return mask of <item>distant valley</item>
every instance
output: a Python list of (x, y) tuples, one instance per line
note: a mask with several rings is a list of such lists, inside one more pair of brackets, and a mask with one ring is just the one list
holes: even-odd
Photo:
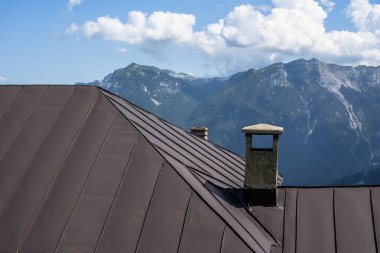
[(244, 156), (244, 137), (241, 131), (242, 127), (258, 123), (266, 123), (283, 126), (285, 131), (280, 141), (279, 166), (280, 172), (285, 178), (285, 185), (359, 184), (380, 184), (380, 67), (357, 66), (359, 67), (341, 66), (321, 62), (316, 59), (306, 60), (300, 59), (289, 63), (277, 63), (258, 70), (252, 69), (235, 74), (227, 78), (198, 78), (187, 74), (135, 64), (114, 71), (102, 80), (89, 83), (86, 85), (97, 85), (116, 94), (170, 122), (187, 130), (192, 126), (200, 125), (209, 127), (209, 139), (215, 143)]

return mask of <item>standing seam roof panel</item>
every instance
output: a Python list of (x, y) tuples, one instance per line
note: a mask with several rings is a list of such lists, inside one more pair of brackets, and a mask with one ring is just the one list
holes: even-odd
[(337, 252), (347, 253), (352, 252), (365, 252), (367, 253), (376, 252), (375, 237), (373, 229), (370, 197), (369, 188), (335, 188), (335, 213), (336, 235)]
[[(165, 157), (167, 160), (169, 156), (170, 157), (173, 158), (182, 163), (184, 162), (184, 161), (183, 157), (182, 159), (178, 158), (177, 153), (175, 149), (167, 145), (159, 139), (157, 138), (148, 131), (144, 129), (140, 129), (140, 132), (145, 136), (150, 139), (151, 143), (156, 146), (157, 146), (159, 150), (163, 150), (163, 152), (165, 152), (160, 154)], [(222, 176), (209, 174), (210, 177), (214, 177), (215, 179), (224, 183)], [(186, 159), (188, 167), (194, 167), (198, 168), (199, 167), (191, 163), (191, 159)], [(227, 184), (230, 188), (234, 188), (234, 186), (231, 181), (229, 184)]]
[(235, 179), (228, 179), (224, 177), (222, 172), (221, 172), (219, 167), (211, 167), (211, 164), (206, 163), (205, 161), (201, 160), (194, 154), (188, 152), (185, 148), (185, 146), (182, 146), (175, 143), (168, 135), (166, 137), (165, 135), (161, 136), (162, 133), (153, 128), (154, 136), (151, 130), (152, 130), (152, 125), (138, 118), (134, 113), (130, 111), (125, 107), (115, 102), (115, 106), (124, 113), (133, 124), (136, 124), (136, 126), (140, 131), (144, 131), (151, 136), (150, 142), (157, 141), (164, 143), (160, 145), (168, 149), (172, 149), (178, 158), (181, 158), (188, 161), (184, 163), (187, 163), (191, 165), (200, 169), (208, 168), (209, 173), (213, 173), (213, 176), (217, 177), (221, 179), (227, 180), (234, 184), (235, 187), (238, 187), (239, 183), (241, 183), (238, 179), (234, 178)]
[(14, 140), (25, 125), (25, 123), (33, 112), (46, 90), (48, 87), (24, 87), (20, 92), (7, 110), (0, 119), (0, 161), (4, 159), (4, 155), (12, 144)]
[[(244, 172), (245, 163), (243, 158), (212, 143), (201, 139), (190, 134), (179, 128), (172, 125), (166, 121), (158, 117), (143, 109), (138, 107), (131, 103), (115, 95), (104, 90), (102, 90), (103, 94), (104, 94), (111, 99), (116, 101), (118, 103), (127, 105), (133, 108), (146, 117), (147, 117), (161, 127), (165, 127), (167, 129), (171, 132), (175, 132), (180, 135), (180, 137), (190, 141), (197, 144), (199, 148), (211, 154), (216, 157), (225, 161), (225, 164), (229, 163), (229, 166), (236, 167)], [(206, 150), (212, 149), (212, 153)]]
[(380, 188), (378, 187), (372, 187), (370, 188), (371, 194), (372, 214), (373, 222), (373, 227), (374, 233), (376, 237), (376, 249), (378, 252), (380, 245)]
[(296, 252), (296, 247), (297, 237), (296, 239), (297, 231), (297, 199), (298, 193), (297, 189), (295, 189), (289, 188), (291, 189), (285, 189), (286, 193), (286, 200), (284, 208), (285, 208), (284, 221), (284, 225), (283, 252), (285, 253), (289, 253)]
[(104, 145), (104, 147), (94, 168), (91, 173), (78, 202), (66, 226), (65, 231), (57, 248), (58, 252), (74, 251), (79, 252), (94, 252), (102, 230), (120, 183), (127, 166), (127, 163), (132, 153), (132, 150), (138, 138), (139, 134), (131, 124), (118, 112), (118, 116)]
[[(236, 195), (217, 186), (211, 184), (207, 182), (203, 182), (203, 184), (213, 195), (216, 199), (224, 208), (235, 220), (236, 223), (240, 224), (243, 229), (248, 233), (249, 233), (254, 240), (261, 243), (260, 245), (264, 251), (269, 251), (272, 245), (276, 245), (277, 244), (274, 237), (266, 231), (266, 229), (257, 222), (252, 214), (248, 212)], [(245, 225), (250, 223), (250, 226)]]
[(0, 119), (1, 119), (4, 113), (5, 112), (6, 112), (16, 99), (18, 94), (22, 89), (24, 87), (20, 86), (11, 86), (4, 90), (0, 90)]
[(0, 252), (14, 251), (31, 221), (34, 214), (42, 200), (42, 199), (68, 151), (77, 134), (84, 119), (94, 101), (95, 95), (97, 92), (95, 88), (90, 91), (82, 88), (76, 87), (67, 104), (51, 130), (44, 144), (36, 155), (15, 193), (0, 219)]
[(99, 96), (93, 110), (89, 116), (78, 137), (53, 184), (49, 190), (44, 201), (20, 246), (20, 251), (27, 252), (38, 251), (41, 247), (50, 252), (54, 251), (58, 243), (67, 222), (91, 170), (92, 170), (111, 128), (117, 114), (117, 110), (109, 104), (103, 96)]
[[(297, 218), (300, 222), (297, 223), (297, 252), (315, 252), (317, 253), (322, 252), (326, 253), (335, 252), (334, 228), (333, 205), (333, 189), (330, 188), (326, 189), (299, 189), (298, 192)], [(302, 222), (307, 221), (309, 222)]]
[[(211, 169), (215, 172), (215, 176), (218, 174), (226, 180), (233, 182), (237, 187), (241, 187), (243, 183), (242, 177), (239, 178), (232, 174), (230, 174), (234, 176), (230, 178), (224, 175), (226, 172), (231, 173), (231, 169), (221, 163), (215, 163), (215, 160), (213, 161), (209, 159), (201, 159), (202, 154), (198, 151), (194, 150), (194, 147), (193, 147), (187, 143), (184, 145), (178, 143), (178, 139), (175, 134), (175, 131), (171, 130), (171, 128), (169, 133), (167, 130), (159, 129), (158, 126), (167, 126), (163, 122), (157, 123), (153, 121), (151, 117), (147, 116), (145, 112), (140, 112), (140, 116), (144, 114), (145, 120), (141, 119), (136, 115), (136, 112), (139, 112), (136, 108), (130, 105), (126, 106), (122, 105), (122, 103), (126, 103), (125, 101), (121, 101), (118, 97), (110, 97), (111, 101), (119, 108), (124, 110), (125, 113), (128, 113), (128, 118), (141, 127), (147, 130), (153, 128), (156, 134), (158, 133), (162, 136), (155, 138), (159, 138), (162, 142), (164, 140), (171, 143), (169, 146), (177, 147), (176, 152), (182, 156), (185, 157), (191, 158), (193, 163), (197, 165), (199, 168), (204, 170), (205, 166)], [(237, 167), (234, 171), (240, 171)], [(133, 113), (132, 109), (137, 111)], [(223, 165), (223, 167), (219, 166)]]
[(267, 229), (268, 233), (282, 244), (283, 240), (283, 233), (284, 213), (285, 191), (279, 189), (277, 199), (277, 206), (273, 207), (255, 206), (251, 207), (251, 211), (252, 215), (256, 218), (263, 228)]
[(66, 89), (64, 92), (58, 89), (50, 88), (45, 91), (40, 101), (34, 108), (28, 119), (13, 141), (4, 157), (0, 162), (0, 166), (2, 169), (0, 171), (0, 215), (2, 214), (18, 187), (20, 182), (28, 169), (36, 154), (39, 150), (47, 137), (51, 129), (61, 112), (67, 102), (67, 98), (71, 95), (72, 89)]
[(221, 253), (250, 253), (252, 252), (250, 248), (244, 243), (242, 243), (242, 240), (228, 227), (226, 227), (223, 238)]
[[(218, 153), (210, 152), (210, 147), (205, 144), (209, 142), (200, 139), (200, 138), (188, 133), (173, 126), (153, 115), (144, 111), (130, 103), (129, 106), (137, 111), (155, 124), (154, 125), (160, 128), (164, 131), (165, 136), (174, 140), (176, 144), (180, 145), (184, 145), (189, 148), (186, 150), (195, 155), (197, 155), (203, 159), (209, 160), (213, 163), (225, 169), (231, 175), (236, 177), (236, 173), (241, 176), (238, 178), (243, 181), (244, 173), (245, 163), (240, 160), (237, 165), (237, 161), (231, 162), (230, 159), (226, 159), (227, 152), (221, 157)], [(113, 98), (115, 102), (122, 102), (129, 103), (126, 101), (118, 101), (117, 97)], [(233, 172), (234, 174), (230, 173)]]
[(167, 162), (162, 169), (155, 193), (152, 199), (152, 202), (148, 211), (136, 253), (137, 252), (164, 252), (168, 253), (173, 252), (177, 252), (188, 207), (192, 190), (187, 184)]
[[(255, 238), (252, 237), (242, 225), (241, 223), (237, 222), (236, 218), (223, 207), (223, 206), (209, 190), (205, 187), (201, 181), (188, 170), (184, 165), (180, 163), (172, 157), (167, 157), (166, 159), (186, 181), (194, 190), (198, 194), (199, 194), (206, 204), (210, 206), (212, 210), (218, 214), (242, 239), (244, 241), (256, 252), (265, 252), (261, 245), (267, 242), (257, 242)], [(247, 223), (243, 225), (248, 225)]]
[(135, 252), (136, 248), (153, 193), (162, 167), (164, 163), (163, 158), (155, 151), (151, 145), (145, 138), (141, 136), (138, 141), (133, 153), (124, 178), (111, 210), (108, 218), (102, 232), (96, 252), (123, 252)]
[[(223, 232), (226, 225), (224, 223), (219, 217), (215, 215), (211, 209), (201, 200), (197, 194), (193, 194), (191, 198), (186, 217), (178, 253), (193, 252), (200, 252), (219, 253), (223, 236)], [(203, 221), (207, 220), (207, 222)]]

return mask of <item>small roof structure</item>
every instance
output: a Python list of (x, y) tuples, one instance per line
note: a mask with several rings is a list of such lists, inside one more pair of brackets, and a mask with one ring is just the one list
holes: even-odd
[(314, 188), (280, 188), (278, 207), (254, 207), (250, 209), (244, 205), (242, 194), (245, 162), (243, 158), (209, 142), (196, 137), (143, 110), (123, 99), (96, 87), (86, 86), (0, 86), (0, 252), (224, 252), (375, 252), (380, 242), (380, 187)]

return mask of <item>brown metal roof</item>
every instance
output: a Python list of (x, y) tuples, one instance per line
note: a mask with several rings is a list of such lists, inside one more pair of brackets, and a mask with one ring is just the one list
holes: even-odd
[(279, 208), (256, 207), (249, 211), (242, 202), (244, 159), (209, 142), (193, 136), (122, 99), (98, 88), (86, 86), (0, 86), (0, 252), (214, 252), (371, 252), (377, 250), (380, 221), (380, 188), (375, 187), (349, 188), (281, 188), (279, 192)]
[(0, 86), (0, 252), (152, 252), (228, 252), (239, 247), (244, 252), (262, 252), (270, 250), (271, 241), (263, 237), (263, 241), (245, 230), (236, 218), (228, 212), (195, 175), (194, 170), (224, 187), (239, 187), (242, 183), (242, 172), (244, 165), (242, 158), (209, 143), (202, 141), (138, 108), (95, 87), (75, 86)]

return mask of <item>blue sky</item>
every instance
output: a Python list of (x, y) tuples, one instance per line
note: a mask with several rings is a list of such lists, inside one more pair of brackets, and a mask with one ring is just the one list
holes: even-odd
[(124, 67), (133, 62), (189, 73), (199, 76), (222, 76), (252, 68), (259, 68), (278, 61), (288, 62), (295, 59), (315, 57), (326, 62), (349, 65), (380, 65), (380, 0), (349, 0), (345, 1), (315, 0), (264, 0), (252, 1), (230, 0), (152, 0), (130, 1), (112, 0), (108, 1), (92, 0), (0, 0), (0, 83), (64, 83), (87, 82), (102, 78), (107, 74), (118, 68)]

